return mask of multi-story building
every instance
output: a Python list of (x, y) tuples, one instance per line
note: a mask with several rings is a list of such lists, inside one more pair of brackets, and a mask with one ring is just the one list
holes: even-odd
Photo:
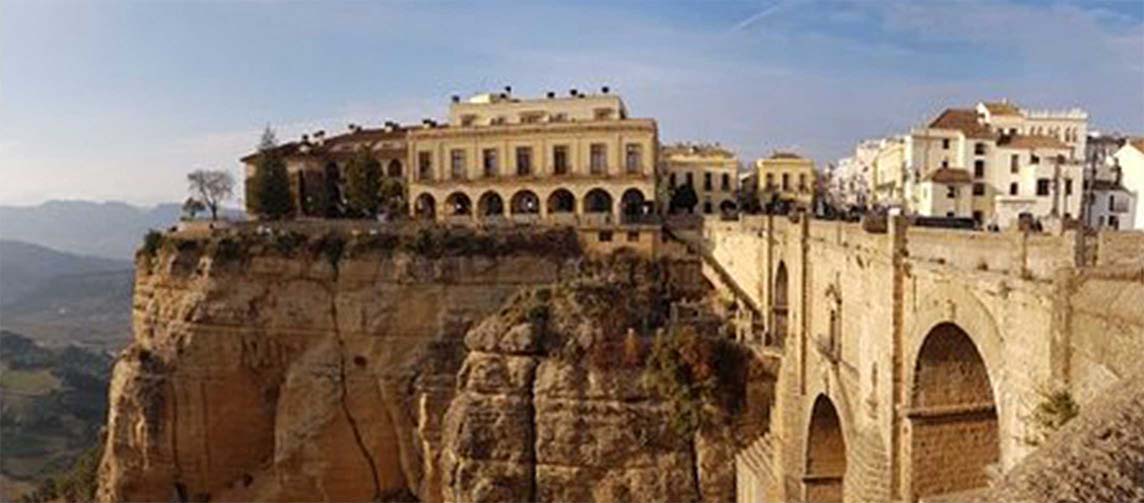
[(758, 174), (758, 194), (765, 204), (774, 199), (787, 202), (803, 208), (810, 208), (814, 198), (814, 189), (817, 182), (814, 162), (793, 153), (776, 151), (768, 158), (756, 160), (755, 167)]
[(493, 223), (497, 221), (575, 223), (586, 225), (608, 225), (641, 222), (654, 211), (656, 150), (658, 146), (657, 124), (653, 119), (631, 118), (621, 98), (603, 88), (600, 94), (588, 95), (573, 91), (563, 98), (551, 93), (541, 99), (518, 99), (509, 93), (481, 94), (464, 101), (454, 96), (447, 125), (428, 121), (408, 134), (407, 177), (412, 216), (456, 223)]
[[(367, 129), (351, 123), (346, 133), (329, 137), (322, 131), (302, 135), (300, 141), (288, 142), (275, 147), (275, 153), (280, 155), (287, 167), (296, 216), (307, 217), (324, 217), (337, 216), (344, 208), (344, 184), (346, 163), (362, 148), (368, 149), (381, 166), (383, 175), (404, 182), (406, 174), (406, 136), (410, 128), (388, 121), (382, 128)], [(251, 187), (249, 181), (257, 169), (259, 153), (253, 153), (240, 159), (245, 166), (246, 186)]]
[(684, 185), (691, 185), (696, 193), (700, 211), (704, 214), (712, 214), (718, 211), (731, 212), (736, 209), (739, 186), (739, 161), (734, 153), (716, 144), (676, 144), (660, 147), (660, 168), (659, 175), (672, 190)]
[(835, 204), (847, 207), (859, 207), (866, 206), (871, 198), (870, 181), (870, 175), (874, 161), (882, 147), (884, 139), (861, 141), (856, 148), (854, 155), (839, 160), (832, 172), (828, 189)]
[[(1127, 140), (1122, 147), (1113, 154), (1110, 172), (1115, 177), (1105, 193), (1095, 192), (1092, 206), (1098, 222), (1115, 229), (1144, 230), (1144, 137), (1135, 137)], [(1100, 184), (1102, 179), (1098, 177), (1095, 183)]]
[(884, 141), (871, 166), (870, 181), (874, 199), (878, 205), (900, 207), (908, 213), (917, 215), (972, 218), (980, 225), (1011, 226), (1020, 219), (1079, 218), (1088, 114), (1079, 110), (1060, 112), (1025, 111), (1007, 102), (978, 103), (975, 108), (946, 109), (927, 125), (913, 130), (908, 134)]

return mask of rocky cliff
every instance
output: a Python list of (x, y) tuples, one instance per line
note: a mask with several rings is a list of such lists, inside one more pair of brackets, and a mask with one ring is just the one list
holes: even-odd
[[(732, 493), (727, 435), (664, 429), (663, 406), (640, 387), (635, 365), (591, 366), (549, 346), (592, 348), (585, 337), (622, 337), (634, 326), (644, 347), (667, 299), (663, 267), (590, 262), (579, 255), (574, 234), (558, 231), (488, 235), (465, 231), (421, 230), (396, 234), (275, 231), (220, 231), (207, 236), (150, 236), (138, 257), (133, 310), (134, 342), (119, 358), (112, 378), (106, 450), (102, 461), (99, 497), (103, 500), (321, 501), (635, 499), (730, 499)], [(634, 283), (645, 285), (641, 318), (610, 316), (607, 309), (586, 313), (574, 303), (520, 311), (521, 293), (583, 277), (601, 278), (630, 292)], [(541, 311), (556, 323), (537, 326)]]

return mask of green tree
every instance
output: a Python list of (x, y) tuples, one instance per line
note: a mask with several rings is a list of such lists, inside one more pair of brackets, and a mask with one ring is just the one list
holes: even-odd
[(259, 154), (256, 162), (254, 175), (248, 180), (247, 201), (248, 211), (268, 219), (281, 219), (293, 213), (293, 200), (286, 165), (277, 150), (273, 131), (268, 126), (262, 136), (259, 147)]
[(687, 211), (688, 213), (692, 213), (694, 208), (698, 203), (698, 196), (692, 184), (687, 183), (677, 188), (671, 199), (671, 209), (674, 210), (682, 209)]
[(405, 190), (399, 179), (391, 177), (387, 177), (382, 180), (379, 198), (380, 196), (381, 212), (391, 220), (399, 218), (405, 215)]
[(380, 163), (373, 157), (368, 148), (364, 147), (358, 149), (346, 166), (346, 200), (349, 213), (357, 217), (373, 218), (377, 215), (380, 202), (380, 192), (382, 185), (382, 169)]

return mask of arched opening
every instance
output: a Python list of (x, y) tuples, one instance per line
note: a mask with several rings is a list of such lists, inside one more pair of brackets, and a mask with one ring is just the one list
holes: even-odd
[(465, 194), (461, 192), (454, 192), (445, 199), (447, 216), (464, 216), (472, 214), (472, 208), (471, 199)]
[(625, 191), (621, 197), (621, 214), (623, 223), (636, 222), (642, 215), (646, 214), (646, 200), (644, 194), (638, 189), (633, 188)]
[(434, 197), (427, 193), (423, 193), (416, 199), (414, 207), (415, 216), (418, 218), (427, 219), (434, 219), (436, 215), (436, 202)]
[(522, 214), (538, 214), (540, 210), (540, 206), (539, 199), (534, 192), (527, 190), (522, 190), (515, 193), (512, 197), (510, 204), (511, 213), (515, 215)]
[(392, 159), (388, 164), (386, 173), (390, 177), (401, 177), (403, 169), (401, 161), (397, 159)]
[(803, 480), (804, 484), (804, 502), (843, 502), (844, 479), (847, 467), (847, 454), (845, 440), (837, 411), (830, 399), (820, 394), (814, 402), (808, 427), (805, 472)]
[(912, 494), (914, 498), (946, 494), (984, 487), (989, 481), (988, 467), (1000, 460), (1000, 441), (996, 408), (987, 369), (981, 356), (969, 335), (954, 323), (942, 323), (933, 328), (925, 337), (915, 365), (910, 410), (911, 438)]
[(481, 195), (478, 201), (478, 210), (479, 214), (482, 218), (489, 217), (496, 217), (503, 216), (504, 212), (504, 206), (503, 201), (499, 194), (492, 191), (488, 191)]
[(550, 214), (557, 213), (571, 213), (575, 212), (575, 206), (576, 202), (575, 197), (571, 192), (565, 189), (557, 189), (549, 195), (547, 202), (547, 209)]
[(612, 196), (605, 190), (597, 188), (590, 191), (584, 196), (585, 213), (611, 213), (613, 203)]
[(780, 261), (777, 268), (774, 283), (774, 290), (772, 293), (772, 343), (778, 346), (782, 346), (787, 335), (788, 315), (788, 300), (789, 296), (788, 273), (784, 262)]
[(721, 212), (728, 215), (734, 214), (737, 209), (737, 206), (735, 202), (731, 200), (725, 200), (721, 202), (719, 207)]

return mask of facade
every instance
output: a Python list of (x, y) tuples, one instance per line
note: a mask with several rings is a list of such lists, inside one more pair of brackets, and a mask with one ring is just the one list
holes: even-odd
[[(1144, 230), (1144, 137), (1137, 137), (1128, 140), (1112, 157), (1112, 165), (1110, 171), (1114, 174), (1116, 183), (1110, 186), (1110, 191), (1104, 195), (1094, 190), (1093, 208), (1101, 207), (1109, 210), (1107, 215), (1097, 214), (1098, 223), (1101, 216), (1107, 217), (1105, 221), (1107, 224), (1112, 218), (1116, 218), (1119, 230)], [(1105, 196), (1104, 201), (1100, 199), (1101, 194)], [(1098, 176), (1097, 183), (1102, 180)]]
[(813, 161), (790, 152), (774, 152), (770, 157), (756, 161), (755, 166), (758, 173), (758, 193), (765, 203), (774, 198), (783, 201), (792, 203), (800, 207), (809, 208), (813, 201), (817, 177)]
[[(382, 166), (383, 176), (404, 182), (407, 173), (406, 164), (406, 137), (410, 128), (388, 121), (382, 128), (367, 129), (355, 124), (348, 125), (348, 132), (330, 137), (323, 131), (303, 135), (299, 141), (285, 143), (276, 147), (276, 153), (281, 156), (286, 165), (294, 200), (295, 216), (304, 217), (326, 217), (337, 216), (344, 208), (344, 185), (346, 164), (361, 147), (369, 150)], [(258, 152), (242, 158), (248, 187), (257, 167)]]
[[(875, 204), (886, 207), (901, 207), (905, 213), (923, 216), (951, 216), (972, 218), (981, 226), (1010, 227), (1020, 220), (1063, 219), (1079, 218), (1088, 114), (1079, 110), (1056, 112), (1025, 111), (1007, 102), (978, 103), (974, 108), (946, 109), (924, 127), (916, 128), (908, 134), (883, 141), (871, 164), (869, 182)], [(970, 177), (969, 186), (950, 191), (948, 184), (943, 187), (947, 194), (969, 190), (969, 206), (936, 204), (932, 174), (939, 170), (965, 171)]]
[(672, 190), (684, 185), (692, 185), (698, 198), (698, 207), (696, 211), (705, 214), (713, 214), (717, 212), (731, 212), (736, 209), (739, 186), (739, 161), (735, 154), (719, 145), (693, 144), (677, 144), (660, 148), (660, 168), (659, 175)]
[(870, 182), (870, 174), (873, 169), (873, 163), (885, 140), (878, 139), (861, 141), (856, 148), (854, 155), (839, 160), (832, 173), (828, 189), (835, 203), (847, 207), (865, 207), (869, 202), (871, 197)]
[(454, 96), (447, 125), (426, 121), (424, 127), (409, 132), (406, 163), (411, 167), (406, 176), (413, 217), (463, 224), (494, 224), (499, 222), (576, 224), (582, 226), (606, 226), (646, 221), (653, 211), (655, 196), (655, 162), (659, 140), (655, 120), (630, 118), (621, 99), (603, 89), (601, 94), (587, 95), (573, 91), (569, 96), (519, 100), (509, 93), (481, 94), (464, 101)]

